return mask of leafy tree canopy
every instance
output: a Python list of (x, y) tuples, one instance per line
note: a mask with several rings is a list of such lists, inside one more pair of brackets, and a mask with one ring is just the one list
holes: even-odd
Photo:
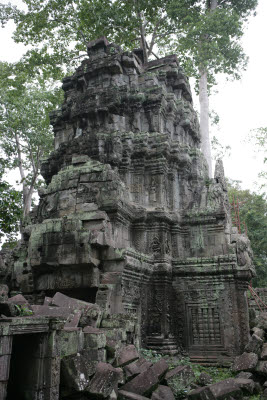
[(0, 159), (0, 244), (2, 238), (5, 237), (9, 242), (15, 239), (16, 235), (19, 230), (19, 226), (20, 220), (22, 213), (22, 199), (21, 192), (13, 188), (7, 181), (3, 179), (4, 171), (5, 164), (3, 159)]
[(19, 169), (21, 181), (23, 188), (23, 199), (24, 217), (29, 212), (34, 189), (38, 186), (38, 181), (41, 159), (47, 155), (53, 148), (53, 136), (51, 127), (49, 124), (49, 112), (55, 108), (57, 104), (62, 102), (61, 89), (54, 87), (49, 87), (49, 83), (42, 80), (29, 80), (28, 76), (17, 69), (17, 65), (0, 62), (0, 152), (5, 164), (5, 169)]
[(232, 76), (237, 79), (240, 78), (240, 71), (246, 67), (248, 61), (240, 44), (240, 39), (244, 32), (244, 24), (257, 6), (258, 0), (246, 0), (242, 1), (228, 0), (213, 0), (215, 9), (211, 10), (211, 1), (197, 1), (187, 0), (188, 6), (188, 10), (178, 5), (176, 1), (171, 2), (168, 6), (168, 13), (178, 24), (181, 17), (183, 18), (183, 24), (178, 33), (177, 39), (173, 38), (171, 45), (172, 50), (175, 49), (189, 76), (193, 76), (199, 78), (200, 70), (208, 70), (209, 84), (215, 84), (215, 75), (219, 73), (225, 73)]
[(252, 249), (254, 253), (254, 260), (257, 276), (253, 281), (253, 285), (256, 287), (267, 287), (267, 234), (266, 236), (267, 228), (267, 201), (266, 194), (259, 194), (246, 190), (242, 190), (238, 181), (229, 181), (228, 192), (230, 203), (232, 203), (234, 199), (239, 201), (240, 205), (239, 209), (241, 222), (245, 223), (247, 230), (247, 234), (251, 242)]
[(243, 23), (256, 8), (258, 0), (216, 0), (216, 9), (211, 13), (209, 0), (106, 0), (22, 0), (28, 11), (20, 10), (17, 6), (8, 5), (0, 5), (0, 17), (3, 27), (8, 20), (14, 20), (16, 27), (14, 35), (15, 41), (34, 46), (24, 57), (23, 62), (36, 70), (41, 69), (46, 74), (60, 75), (62, 64), (69, 67), (76, 64), (80, 56), (86, 52), (86, 43), (103, 35), (125, 48), (130, 49), (140, 46), (141, 31), (145, 29), (148, 51), (149, 56), (152, 52), (155, 44), (162, 52), (171, 51), (177, 51), (187, 73), (191, 76), (198, 76), (200, 66), (209, 68), (210, 75), (222, 72), (239, 77), (239, 70), (246, 66), (247, 59), (238, 41), (243, 33)]
[(147, 35), (152, 35), (152, 42), (156, 40), (155, 31), (160, 31), (161, 35), (165, 34), (169, 27), (164, 8), (165, 1), (159, 0), (90, 0), (42, 0), (22, 0), (27, 7), (27, 11), (22, 10), (15, 6), (10, 5), (0, 7), (0, 17), (3, 27), (8, 20), (13, 20), (17, 26), (14, 35), (14, 41), (34, 46), (25, 56), (23, 61), (42, 69), (46, 66), (47, 71), (56, 75), (60, 72), (62, 65), (76, 65), (78, 59), (82, 54), (86, 55), (86, 43), (103, 35), (109, 39), (129, 49), (140, 46), (140, 23), (145, 29)]

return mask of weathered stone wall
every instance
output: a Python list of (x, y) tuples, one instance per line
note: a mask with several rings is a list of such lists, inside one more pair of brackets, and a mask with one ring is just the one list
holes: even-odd
[(192, 359), (204, 362), (227, 362), (242, 351), (248, 339), (248, 313), (246, 295), (247, 284), (254, 272), (245, 239), (232, 230), (226, 186), (221, 162), (217, 163), (214, 180), (208, 178), (207, 165), (200, 150), (200, 139), (198, 119), (193, 107), (189, 84), (175, 56), (169, 56), (143, 65), (135, 52), (126, 52), (102, 38), (88, 44), (89, 60), (84, 60), (73, 76), (64, 79), (65, 100), (61, 110), (54, 112), (51, 117), (55, 135), (55, 150), (43, 164), (42, 172), (48, 187), (40, 192), (40, 203), (24, 233), (24, 241), (14, 263), (11, 290), (22, 291), (31, 303), (42, 303), (45, 295), (52, 296), (58, 291), (97, 304), (110, 313), (127, 313), (136, 315), (140, 325), (140, 334), (143, 346), (171, 353), (186, 350)]

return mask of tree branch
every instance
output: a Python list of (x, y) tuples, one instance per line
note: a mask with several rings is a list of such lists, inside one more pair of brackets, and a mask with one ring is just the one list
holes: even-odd
[(161, 22), (165, 20), (166, 19), (166, 15), (165, 17), (160, 18), (156, 24), (154, 29), (153, 31), (152, 38), (150, 44), (150, 46), (148, 48), (148, 56), (149, 58), (150, 54), (152, 54), (153, 47), (155, 43), (156, 35), (156, 33)]

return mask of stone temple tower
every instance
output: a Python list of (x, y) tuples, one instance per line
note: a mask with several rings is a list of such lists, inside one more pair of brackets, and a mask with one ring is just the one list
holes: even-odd
[(88, 44), (88, 57), (72, 76), (63, 80), (65, 99), (61, 109), (51, 115), (55, 138), (55, 150), (43, 164), (42, 172), (48, 187), (40, 192), (40, 202), (24, 232), (24, 240), (14, 265), (12, 291), (22, 292), (29, 301), (40, 303), (45, 295), (52, 296), (58, 291), (75, 298), (95, 303), (111, 313), (132, 313), (137, 316), (140, 326), (139, 333), (143, 346), (167, 353), (188, 352), (192, 360), (211, 363), (216, 361), (227, 362), (243, 350), (248, 338), (248, 318), (246, 290), (254, 271), (247, 240), (232, 229), (225, 180), (221, 162), (217, 163), (214, 180), (208, 178), (206, 162), (200, 150), (200, 137), (198, 119), (192, 105), (192, 98), (188, 80), (180, 67), (176, 56), (168, 56), (143, 65), (141, 51), (125, 52), (120, 47), (102, 38)]

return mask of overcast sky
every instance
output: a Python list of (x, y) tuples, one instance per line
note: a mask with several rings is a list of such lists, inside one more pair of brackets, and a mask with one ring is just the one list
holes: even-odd
[[(230, 145), (232, 149), (230, 157), (224, 159), (224, 163), (226, 175), (232, 179), (241, 180), (243, 188), (255, 189), (254, 181), (257, 182), (257, 175), (263, 168), (263, 156), (254, 152), (251, 144), (246, 144), (245, 141), (251, 130), (260, 127), (267, 127), (267, 103), (266, 99), (267, 91), (267, 54), (265, 42), (267, 35), (267, 0), (259, 0), (259, 5), (257, 11), (257, 16), (251, 19), (243, 39), (243, 45), (245, 52), (249, 57), (249, 62), (247, 71), (243, 72), (241, 81), (227, 82), (224, 76), (218, 77), (217, 93), (212, 95), (210, 99), (210, 108), (215, 110), (219, 114), (220, 120), (219, 129), (212, 128), (211, 135), (216, 134), (220, 142), (225, 145)], [(18, 60), (25, 51), (24, 45), (14, 43), (11, 38), (14, 27), (12, 23), (8, 23), (5, 29), (0, 29), (1, 51), (0, 60), (12, 62)], [(10, 0), (11, 4), (16, 5), (21, 5), (21, 0)], [(2, 3), (8, 3), (8, 1), (2, 0)], [(197, 98), (195, 102), (197, 107)]]

